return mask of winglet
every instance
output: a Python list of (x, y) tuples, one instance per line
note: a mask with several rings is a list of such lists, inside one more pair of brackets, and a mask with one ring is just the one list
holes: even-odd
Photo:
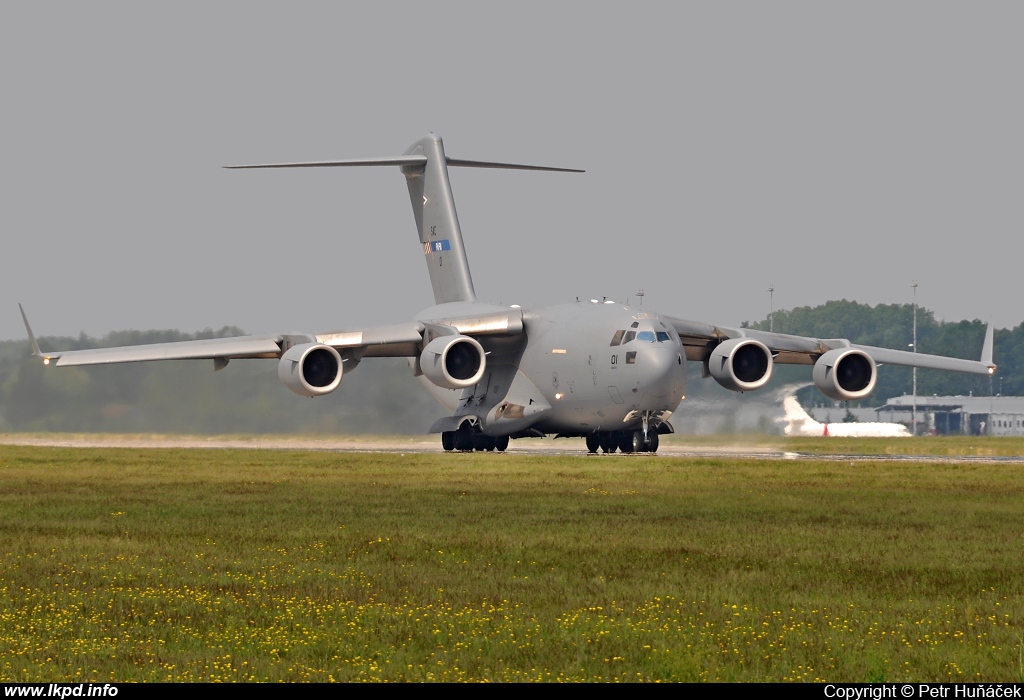
[(30, 342), (33, 356), (42, 360), (44, 365), (50, 364), (51, 360), (60, 357), (61, 353), (42, 353), (37, 342), (30, 325), (25, 312), (20, 302), (19, 306)]
[(989, 374), (993, 374), (997, 366), (993, 362), (993, 356), (994, 334), (992, 325), (989, 322), (987, 329), (982, 351), (980, 362), (989, 367)]

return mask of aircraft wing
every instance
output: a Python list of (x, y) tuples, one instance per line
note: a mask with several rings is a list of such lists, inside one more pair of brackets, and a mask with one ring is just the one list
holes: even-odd
[(979, 374), (992, 374), (996, 368), (992, 360), (993, 330), (990, 324), (987, 330), (981, 356), (977, 361), (854, 344), (845, 339), (820, 339), (740, 328), (729, 328), (705, 323), (665, 317), (679, 335), (688, 360), (707, 362), (712, 352), (722, 342), (736, 338), (748, 338), (764, 344), (772, 353), (774, 362), (781, 364), (801, 364), (812, 365), (823, 355), (831, 350), (843, 348), (852, 348), (868, 354), (876, 364), (896, 365)]
[(230, 359), (257, 358), (280, 358), (292, 347), (309, 343), (333, 347), (347, 361), (358, 361), (365, 357), (418, 357), (431, 337), (456, 333), (472, 336), (503, 335), (517, 335), (523, 332), (522, 312), (518, 309), (491, 309), (425, 322), (416, 321), (357, 329), (348, 329), (313, 334), (297, 333), (270, 334), (93, 349), (46, 352), (40, 350), (24, 310), (19, 304), (34, 355), (48, 365), (76, 366), (165, 360), (214, 359), (216, 369), (224, 368)]
[(48, 365), (75, 366), (167, 360), (213, 359), (217, 369), (222, 368), (231, 359), (258, 358), (280, 358), (290, 347), (310, 343), (332, 346), (347, 358), (358, 360), (365, 356), (376, 357), (388, 356), (409, 357), (418, 355), (425, 327), (423, 323), (415, 322), (317, 334), (290, 333), (257, 335), (93, 349), (46, 352), (41, 351), (23, 309), (22, 313), (34, 355)]
[(45, 364), (54, 364), (61, 367), (163, 360), (190, 359), (229, 359), (259, 357), (278, 357), (281, 353), (280, 336), (249, 336), (117, 347), (64, 351), (40, 354)]

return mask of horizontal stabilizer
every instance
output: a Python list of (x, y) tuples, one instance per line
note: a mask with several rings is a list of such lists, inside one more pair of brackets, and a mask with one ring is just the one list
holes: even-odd
[(307, 162), (271, 163), (225, 166), (231, 169), (282, 168), (319, 168), (361, 166), (398, 166), (405, 178), (416, 224), (417, 236), (430, 277), (435, 303), (473, 302), (476, 298), (448, 174), (449, 166), (458, 167), (582, 173), (584, 170), (502, 162), (455, 159), (446, 156), (441, 138), (431, 132), (411, 145), (402, 156)]
[(525, 170), (534, 171), (541, 171), (564, 172), (582, 173), (586, 170), (544, 166), (538, 166), (493, 162), (456, 159), (450, 157), (445, 159), (449, 166), (484, 168)]
[(418, 155), (407, 155), (402, 157), (392, 158), (375, 158), (333, 161), (262, 164), (223, 166), (228, 169), (280, 168), (323, 167), (368, 166), (399, 166), (422, 165), (427, 162), (426, 156)]
[[(334, 161), (301, 162), (269, 164), (257, 164), (222, 166), (228, 169), (289, 168), (367, 166), (405, 166), (426, 165), (427, 157), (420, 155), (409, 155), (395, 158), (376, 158)], [(539, 171), (584, 173), (585, 170), (544, 166), (538, 166), (518, 164), (445, 158), (448, 166)]]

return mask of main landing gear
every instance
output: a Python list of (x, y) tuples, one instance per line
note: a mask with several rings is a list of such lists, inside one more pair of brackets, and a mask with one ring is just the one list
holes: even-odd
[(643, 430), (621, 431), (600, 431), (586, 435), (586, 445), (589, 453), (596, 453), (599, 449), (606, 453), (612, 453), (619, 449), (622, 453), (656, 452), (659, 445), (659, 437), (657, 431), (653, 427), (648, 430), (646, 440)]
[(448, 431), (442, 432), (442, 446), (445, 451), (495, 451), (504, 452), (509, 446), (509, 436), (491, 437), (475, 432), (468, 423), (464, 423), (457, 431)]

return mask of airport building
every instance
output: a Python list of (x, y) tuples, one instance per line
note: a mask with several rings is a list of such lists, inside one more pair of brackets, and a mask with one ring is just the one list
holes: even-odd
[[(917, 434), (1016, 436), (1024, 436), (1024, 397), (1016, 396), (926, 396), (918, 395), (916, 399)], [(914, 399), (909, 394), (889, 399), (883, 406), (875, 408), (852, 408), (851, 412), (858, 422), (888, 422), (901, 423), (909, 427), (912, 421)], [(809, 412), (819, 422), (842, 422), (846, 414), (846, 408), (840, 407), (816, 407)]]

